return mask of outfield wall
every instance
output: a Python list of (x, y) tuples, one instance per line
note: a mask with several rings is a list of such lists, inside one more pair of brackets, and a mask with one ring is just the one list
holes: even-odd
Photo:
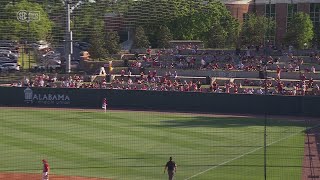
[(266, 111), (268, 115), (283, 115), (306, 116), (320, 117), (320, 97), (315, 96), (311, 97), (293, 96), (269, 96), (257, 95), (235, 94), (198, 93), (192, 92), (167, 92), (151, 91), (129, 90), (87, 89), (77, 89), (67, 88), (63, 89), (53, 88), (27, 88), (5, 87), (0, 87), (0, 106), (19, 106), (42, 107), (80, 108), (101, 108), (102, 98), (108, 98), (108, 107), (120, 109), (125, 108), (144, 110), (183, 111), (190, 111), (216, 113), (229, 113), (252, 114), (264, 114)]

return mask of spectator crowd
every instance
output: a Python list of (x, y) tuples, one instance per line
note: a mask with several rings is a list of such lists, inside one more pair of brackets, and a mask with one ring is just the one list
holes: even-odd
[[(320, 55), (315, 53), (310, 56), (311, 64), (305, 64), (304, 59), (289, 53), (283, 53), (282, 56), (272, 56), (259, 53), (259, 48), (253, 50), (248, 47), (244, 52), (235, 54), (228, 51), (213, 51), (200, 49), (195, 45), (190, 44), (188, 45), (180, 46), (170, 49), (165, 49), (157, 50), (153, 53), (154, 50), (148, 49), (145, 54), (140, 55), (136, 53), (133, 60), (128, 63), (128, 68), (121, 70), (119, 74), (114, 74), (109, 83), (105, 78), (90, 81), (88, 77), (81, 75), (39, 74), (32, 77), (26, 77), (19, 82), (10, 84), (11, 86), (24, 87), (41, 87), (64, 88), (95, 88), (110, 89), (133, 90), (166, 91), (195, 92), (209, 93), (256, 94), (269, 94), (290, 95), (294, 96), (299, 95), (320, 95), (318, 82), (308, 75), (317, 73), (316, 67), (320, 64)], [(256, 79), (248, 78), (241, 79), (213, 77), (208, 82), (207, 77), (186, 77), (178, 75), (181, 69), (205, 70), (236, 71), (273, 71), (277, 74), (275, 78)], [(297, 70), (300, 74), (298, 79), (282, 79), (281, 74), (288, 72), (296, 72)], [(160, 76), (156, 71), (161, 68), (165, 68), (166, 72)], [(132, 74), (133, 69), (139, 69), (140, 74)], [(144, 67), (152, 67), (152, 70), (145, 73)]]

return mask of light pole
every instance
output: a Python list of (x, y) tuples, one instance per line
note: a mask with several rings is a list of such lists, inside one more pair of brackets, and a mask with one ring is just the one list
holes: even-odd
[[(24, 59), (25, 47), (25, 43), (22, 43), (22, 52), (21, 59), (22, 63), (21, 61), (22, 65), (23, 70), (24, 68)], [(18, 53), (19, 53), (19, 52), (18, 51)]]
[[(266, 100), (267, 100), (268, 95), (267, 78), (267, 67), (268, 63), (269, 47), (269, 37), (265, 46), (266, 50), (265, 51), (265, 59), (264, 72), (265, 84), (264, 95), (266, 103), (265, 106), (264, 126), (264, 180), (267, 180), (267, 111), (268, 105)], [(268, 21), (267, 34), (270, 38), (270, 32), (271, 6), (271, 0), (269, 0), (269, 10)]]
[(65, 44), (65, 49), (66, 73), (70, 73), (71, 71), (71, 58), (73, 49), (73, 45), (72, 41), (73, 41), (72, 37), (71, 24), (71, 5), (70, 5), (72, 0), (67, 0), (65, 1), (66, 9), (66, 18), (67, 16), (66, 23), (66, 27)]
[(28, 50), (28, 63), (29, 67), (28, 65), (29, 72), (31, 68), (30, 55), (30, 51), (31, 49), (28, 45), (29, 42), (30, 44), (30, 16), (28, 11), (28, 18), (27, 22), (28, 26), (27, 31), (28, 36), (27, 34), (28, 38), (26, 40), (26, 46)]

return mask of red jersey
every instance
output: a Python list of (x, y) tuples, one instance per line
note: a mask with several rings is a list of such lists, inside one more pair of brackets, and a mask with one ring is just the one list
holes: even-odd
[(283, 90), (283, 85), (280, 83), (278, 83), (277, 87), (279, 92), (282, 92)]
[(50, 170), (49, 165), (48, 163), (44, 163), (43, 166), (43, 172), (49, 172), (49, 168)]
[(125, 70), (121, 70), (121, 76), (124, 76), (125, 74)]
[(228, 84), (225, 85), (226, 91), (226, 93), (230, 93), (230, 85)]
[(237, 94), (238, 92), (238, 87), (236, 86), (234, 86), (234, 93)]

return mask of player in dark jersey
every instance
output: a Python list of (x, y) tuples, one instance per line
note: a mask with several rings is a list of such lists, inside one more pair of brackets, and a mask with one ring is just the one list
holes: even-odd
[(172, 157), (170, 157), (170, 159), (166, 164), (164, 170), (164, 174), (166, 170), (167, 170), (169, 178), (169, 180), (173, 180), (174, 174), (176, 173), (177, 165), (173, 160), (172, 162)]

